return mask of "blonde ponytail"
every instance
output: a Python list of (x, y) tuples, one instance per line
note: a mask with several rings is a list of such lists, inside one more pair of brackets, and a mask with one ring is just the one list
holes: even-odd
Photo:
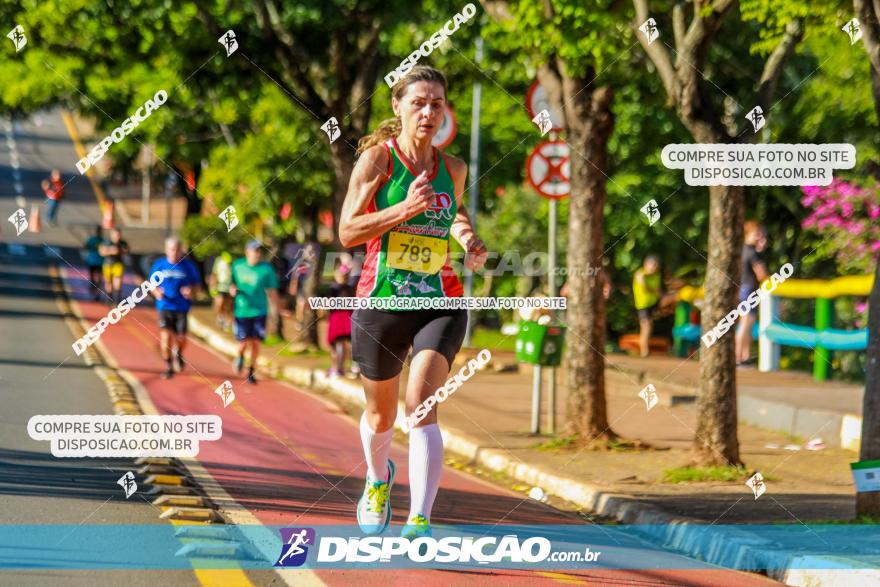
[(358, 145), (357, 154), (360, 154), (373, 146), (384, 143), (388, 139), (398, 136), (403, 128), (399, 118), (391, 118), (385, 120), (378, 126), (374, 132), (360, 139)]

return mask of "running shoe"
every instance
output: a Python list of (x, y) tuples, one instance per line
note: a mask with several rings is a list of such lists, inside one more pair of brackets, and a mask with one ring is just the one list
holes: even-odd
[(178, 349), (174, 355), (174, 370), (177, 372), (181, 372), (184, 367), (184, 363), (181, 351)]
[(243, 354), (241, 354), (235, 359), (234, 363), (234, 368), (237, 374), (241, 374), (244, 368), (244, 364), (245, 360)]
[(249, 384), (256, 384), (256, 378), (255, 380), (254, 370), (251, 368), (248, 373), (248, 375), (246, 381)]
[(365, 490), (358, 503), (357, 512), (357, 519), (361, 530), (368, 535), (377, 535), (382, 533), (389, 525), (391, 518), (390, 492), (394, 481), (395, 473), (395, 465), (389, 458), (388, 463), (388, 481), (374, 480), (367, 475)]
[(401, 537), (406, 538), (411, 540), (422, 537), (431, 537), (431, 532), (430, 523), (426, 517), (420, 514), (410, 517), (404, 526), (401, 533)]
[(174, 372), (170, 366), (168, 369), (160, 374), (161, 379), (169, 379), (173, 376)]

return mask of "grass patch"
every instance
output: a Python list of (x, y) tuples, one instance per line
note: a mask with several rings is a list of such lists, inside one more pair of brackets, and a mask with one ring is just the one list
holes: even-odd
[(558, 437), (543, 443), (533, 446), (533, 449), (545, 451), (547, 450), (564, 449), (570, 448), (572, 444), (576, 442), (579, 437), (575, 434), (562, 437)]
[(279, 336), (272, 334), (266, 335), (266, 337), (264, 342), (265, 346), (273, 346), (282, 343), (287, 342)]
[(281, 356), (303, 358), (320, 358), (329, 357), (329, 352), (319, 349), (307, 349), (299, 351), (295, 351), (286, 347), (278, 353)]
[[(873, 525), (880, 524), (880, 518), (868, 516), (860, 516), (854, 519), (827, 519), (811, 520), (805, 521), (805, 524), (810, 525)], [(793, 520), (792, 523), (796, 524), (799, 523)], [(788, 525), (787, 523), (779, 525)]]
[(472, 334), (471, 343), (472, 348), (489, 348), (494, 350), (515, 351), (516, 335), (503, 335), (500, 331), (482, 328), (475, 328)]
[(647, 450), (651, 448), (649, 445), (638, 440), (610, 439), (605, 442), (608, 450), (623, 452), (629, 452)]
[[(722, 466), (698, 467), (687, 466), (675, 468), (665, 470), (660, 480), (665, 483), (674, 483), (705, 482), (710, 481), (725, 482), (746, 481), (751, 475), (747, 469), (743, 467)], [(769, 480), (765, 475), (765, 480)]]
[[(598, 438), (593, 440), (586, 448), (590, 450), (607, 450), (621, 452), (628, 452), (650, 450), (650, 446), (638, 440), (627, 440), (622, 438), (614, 439), (610, 439)], [(579, 438), (577, 434), (564, 436), (558, 437), (543, 443), (535, 445), (532, 448), (543, 451), (572, 449), (578, 444)]]

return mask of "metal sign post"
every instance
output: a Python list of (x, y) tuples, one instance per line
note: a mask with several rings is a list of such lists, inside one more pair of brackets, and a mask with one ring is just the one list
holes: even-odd
[[(475, 81), (473, 86), (470, 154), (469, 177), (470, 181), (469, 192), (469, 213), (474, 232), (477, 232), (477, 210), (479, 167), (480, 123), (481, 87), (480, 81)], [(473, 324), (476, 318), (475, 312), (468, 310), (468, 319), (463, 346), (470, 347)], [(478, 66), (482, 62), (483, 46), (483, 41), (481, 37), (477, 37), (475, 44), (475, 62)], [(467, 272), (465, 276), (465, 296), (473, 296), (473, 272)]]
[[(548, 281), (550, 297), (555, 297), (557, 293), (555, 277), (556, 273), (558, 206), (558, 200), (568, 196), (570, 192), (570, 150), (565, 142), (557, 140), (555, 130), (550, 135), (551, 140), (540, 143), (531, 153), (526, 163), (528, 183), (542, 196), (550, 200), (548, 235), (549, 277)], [(534, 365), (532, 412), (532, 433), (536, 434), (540, 433), (540, 418), (542, 387), (542, 370), (540, 365)], [(550, 375), (548, 403), (549, 412), (548, 423), (550, 432), (554, 434), (556, 427), (556, 368), (550, 365)]]
[[(556, 240), (557, 211), (558, 201), (555, 199), (551, 199), (549, 205), (548, 249), (549, 257), (549, 293), (550, 297), (556, 297), (556, 282), (555, 278), (556, 270), (556, 257), (557, 253)], [(551, 366), (550, 370), (548, 418), (549, 431), (551, 434), (555, 433), (556, 391), (556, 367)]]
[(532, 434), (540, 434), (540, 428), (541, 397), (542, 393), (542, 366), (537, 364), (533, 366), (533, 394), (532, 403), (531, 426), (531, 430)]

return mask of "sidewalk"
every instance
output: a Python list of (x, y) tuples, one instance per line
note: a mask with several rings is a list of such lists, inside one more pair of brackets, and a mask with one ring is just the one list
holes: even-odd
[[(743, 482), (661, 483), (664, 471), (686, 464), (697, 418), (693, 402), (670, 405), (667, 399), (647, 413), (644, 402), (636, 395), (648, 380), (654, 381), (660, 396), (671, 394), (659, 373), (679, 367), (668, 377), (676, 394), (684, 396), (696, 366), (672, 359), (651, 360), (646, 371), (643, 361), (615, 356), (606, 372), (609, 419), (614, 430), (625, 438), (642, 440), (655, 448), (647, 451), (575, 451), (567, 449), (541, 450), (535, 447), (554, 438), (549, 435), (534, 437), (529, 434), (532, 375), (530, 368), (507, 372), (481, 371), (442, 405), (440, 422), (447, 436), (447, 449), (580, 504), (592, 503), (592, 509), (610, 508), (615, 494), (631, 497), (675, 515), (716, 523), (792, 523), (851, 518), (854, 512), (854, 490), (848, 464), (858, 459), (854, 452), (832, 447), (819, 451), (789, 451), (780, 447), (825, 434), (833, 423), (819, 422), (807, 437), (795, 442), (791, 436), (743, 424), (738, 428), (742, 461), (765, 476), (768, 491), (757, 501)], [(362, 402), (363, 392), (357, 381), (342, 379), (329, 381), (324, 374), (329, 361), (326, 357), (303, 358), (288, 356), (283, 344), (267, 348), (263, 353), (264, 369), (329, 393)], [(199, 307), (192, 312), (191, 331), (222, 352), (235, 352), (231, 336), (216, 329), (209, 309)], [(566, 401), (564, 372), (558, 372), (557, 424), (563, 426)], [(756, 384), (769, 375), (744, 372), (740, 379), (745, 386)], [(471, 349), (459, 354), (454, 371), (480, 349)], [(812, 388), (807, 380), (803, 382), (804, 389)], [(773, 443), (781, 448), (765, 448)]]

